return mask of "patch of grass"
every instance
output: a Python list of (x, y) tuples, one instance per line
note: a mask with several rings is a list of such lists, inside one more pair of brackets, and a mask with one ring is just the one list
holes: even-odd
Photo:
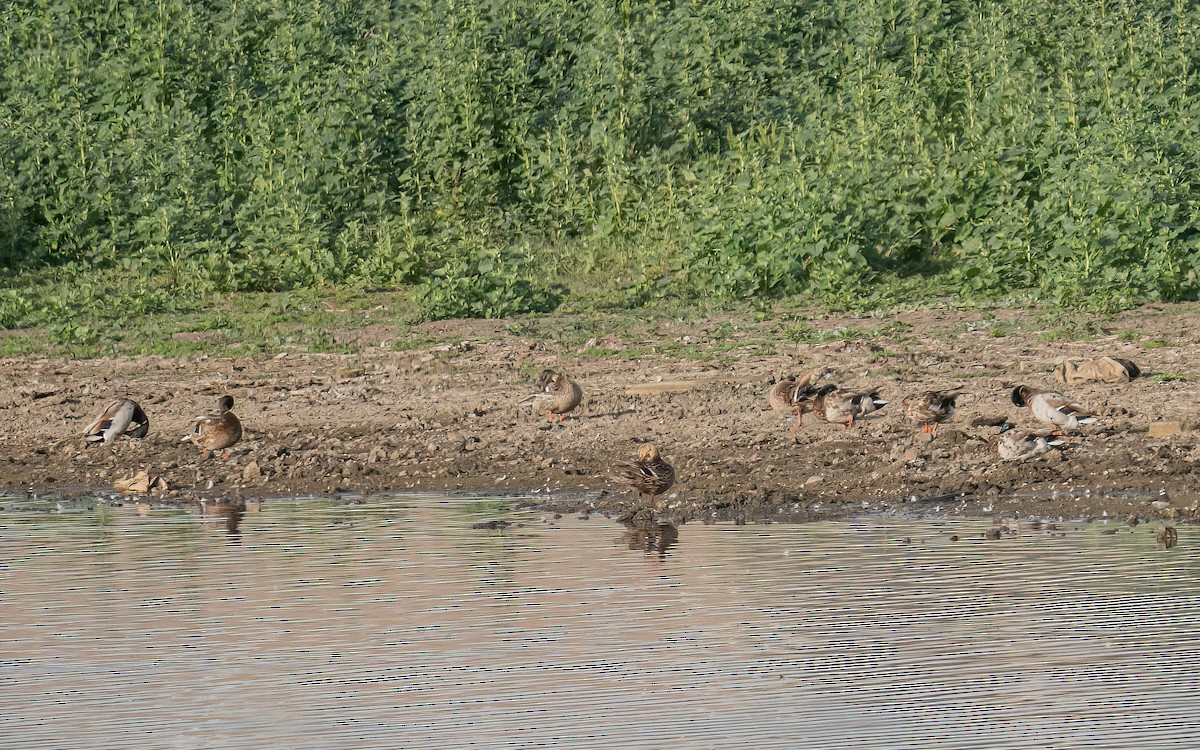
[(1142, 343), (1142, 347), (1145, 349), (1155, 349), (1168, 347), (1172, 344), (1162, 339), (1152, 339)]
[(1102, 318), (1080, 312), (1048, 311), (1039, 316), (1039, 321), (1042, 325), (1049, 326), (1048, 330), (1043, 331), (1038, 334), (1039, 339), (1046, 341), (1090, 341), (1098, 336), (1107, 335), (1108, 331)]
[(601, 346), (586, 348), (580, 356), (593, 359), (613, 359), (621, 361), (629, 361), (642, 358), (652, 353), (649, 348), (637, 347), (631, 347), (623, 349), (617, 349)]
[(914, 328), (911, 324), (901, 321), (893, 321), (886, 324), (867, 329), (856, 325), (840, 325), (830, 329), (812, 328), (804, 324), (792, 324), (784, 327), (784, 336), (789, 342), (813, 345), (836, 341), (867, 340), (909, 332)]
[(1164, 373), (1154, 373), (1147, 376), (1147, 379), (1157, 383), (1176, 382), (1187, 382), (1192, 380), (1192, 376), (1183, 373), (1168, 372)]
[(432, 339), (425, 337), (416, 336), (408, 338), (399, 338), (393, 339), (389, 342), (388, 347), (391, 351), (397, 352), (410, 351), (430, 346), (434, 343)]

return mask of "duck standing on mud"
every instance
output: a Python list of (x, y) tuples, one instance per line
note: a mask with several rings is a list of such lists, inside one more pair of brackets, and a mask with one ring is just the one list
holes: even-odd
[(575, 409), (582, 402), (583, 394), (579, 385), (567, 376), (550, 369), (541, 371), (536, 381), (538, 392), (528, 400), (548, 401), (547, 406), (547, 422), (553, 423), (553, 415), (558, 415), (559, 424), (563, 421), (565, 415)]
[(662, 458), (656, 446), (648, 443), (640, 447), (638, 460), (634, 463), (616, 467), (619, 476), (626, 481), (628, 485), (638, 493), (639, 502), (643, 495), (649, 495), (649, 506), (655, 506), (657, 496), (664, 493), (673, 486), (676, 475), (674, 467)]
[(812, 382), (820, 373), (820, 369), (809, 372), (801, 378), (789, 377), (783, 378), (774, 384), (769, 390), (767, 395), (769, 404), (775, 412), (787, 415), (787, 418), (793, 420), (792, 430), (798, 429), (803, 423), (803, 416), (804, 412), (811, 410), (811, 402), (817, 391)]
[(234, 400), (232, 396), (226, 395), (218, 400), (218, 411), (197, 418), (182, 439), (200, 446), (206, 455), (209, 451), (224, 450), (223, 458), (228, 456), (227, 448), (237, 443), (242, 436), (242, 427), (240, 421), (232, 411)]
[(937, 425), (952, 418), (956, 409), (956, 400), (962, 393), (962, 387), (939, 391), (928, 391), (905, 398), (902, 403), (904, 413), (911, 419), (922, 424), (921, 432), (936, 435)]
[(86, 442), (110, 444), (122, 436), (133, 438), (143, 438), (148, 433), (149, 419), (139, 404), (129, 398), (120, 398), (110, 402), (94, 420), (85, 429), (84, 438)]
[(1015, 405), (1028, 407), (1035, 419), (1053, 428), (1055, 433), (1061, 435), (1067, 431), (1078, 430), (1082, 425), (1096, 422), (1096, 417), (1078, 402), (1056, 391), (1041, 390), (1025, 385), (1017, 385), (1012, 391), (1011, 398)]
[(855, 419), (880, 409), (889, 402), (879, 397), (879, 388), (868, 388), (844, 390), (831, 384), (822, 387), (817, 391), (812, 402), (812, 413), (824, 421), (841, 424), (846, 431), (853, 427)]
[(1007, 461), (1022, 461), (1049, 452), (1052, 448), (1062, 445), (1064, 441), (1050, 430), (1017, 430), (1003, 433), (990, 439), (989, 444), (989, 452), (997, 459)]

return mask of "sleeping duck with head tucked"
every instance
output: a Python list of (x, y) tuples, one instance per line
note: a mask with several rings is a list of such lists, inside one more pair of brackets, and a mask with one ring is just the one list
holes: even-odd
[(139, 404), (129, 398), (120, 398), (110, 402), (92, 422), (85, 428), (84, 437), (86, 442), (110, 444), (123, 436), (133, 438), (143, 438), (148, 433), (149, 419)]
[(880, 409), (890, 402), (879, 397), (879, 388), (842, 389), (834, 385), (830, 384), (819, 388), (812, 402), (812, 413), (823, 421), (841, 424), (845, 430), (851, 429), (856, 419)]

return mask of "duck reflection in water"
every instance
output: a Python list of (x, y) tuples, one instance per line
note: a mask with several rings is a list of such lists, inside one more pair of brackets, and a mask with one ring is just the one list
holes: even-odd
[(640, 550), (647, 556), (656, 555), (661, 558), (666, 556), (670, 548), (678, 543), (679, 533), (676, 526), (666, 523), (655, 523), (642, 525), (626, 524), (627, 528), (618, 541), (619, 544), (635, 551)]
[(202, 502), (200, 508), (200, 516), (207, 517), (223, 518), (226, 533), (233, 536), (241, 536), (240, 525), (245, 513), (246, 507), (245, 503), (241, 501), (222, 501), (214, 503)]

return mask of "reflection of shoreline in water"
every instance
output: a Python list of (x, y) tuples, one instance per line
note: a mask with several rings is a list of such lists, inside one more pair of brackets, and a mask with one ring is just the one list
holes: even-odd
[(656, 554), (661, 557), (665, 557), (671, 547), (678, 543), (679, 535), (678, 528), (665, 522), (645, 525), (629, 525), (618, 541), (622, 545), (633, 551), (641, 550), (646, 555)]

